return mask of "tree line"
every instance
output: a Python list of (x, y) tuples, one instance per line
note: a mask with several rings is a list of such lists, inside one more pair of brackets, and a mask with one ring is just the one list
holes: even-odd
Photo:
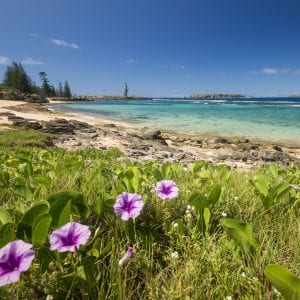
[(64, 81), (64, 87), (60, 81), (57, 87), (54, 87), (49, 81), (45, 72), (39, 72), (39, 75), (41, 82), (40, 86), (35, 83), (26, 72), (21, 63), (13, 62), (10, 66), (9, 65), (4, 73), (3, 79), (1, 85), (10, 88), (12, 88), (24, 93), (34, 94), (38, 94), (44, 97), (55, 97), (72, 98), (72, 93), (68, 81)]

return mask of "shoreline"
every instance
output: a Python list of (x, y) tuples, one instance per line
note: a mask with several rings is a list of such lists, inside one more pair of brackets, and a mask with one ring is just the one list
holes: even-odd
[(104, 118), (77, 113), (53, 110), (46, 104), (34, 104), (21, 101), (0, 100), (0, 118), (1, 130), (5, 129), (5, 125), (12, 125), (12, 123), (5, 114), (13, 114), (17, 117), (34, 120), (43, 124), (53, 122), (57, 119), (65, 119), (66, 123), (75, 121), (88, 124), (85, 129), (75, 130), (73, 134), (67, 134), (57, 135), (55, 142), (56, 146), (71, 150), (88, 148), (105, 149), (111, 147), (118, 147), (128, 158), (137, 159), (168, 161), (179, 161), (189, 163), (198, 160), (205, 160), (214, 163), (223, 163), (235, 168), (241, 168), (246, 169), (274, 162), (286, 164), (290, 161), (300, 162), (300, 145), (293, 143), (274, 142), (257, 139), (251, 139), (251, 141), (246, 137), (234, 137), (204, 134), (189, 134), (167, 130), (159, 129), (144, 128), (142, 124), (135, 124), (118, 121), (113, 121), (108, 118)]

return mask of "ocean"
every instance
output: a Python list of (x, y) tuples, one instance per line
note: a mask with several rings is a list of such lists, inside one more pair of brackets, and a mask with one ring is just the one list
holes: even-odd
[(102, 117), (112, 121), (120, 121), (141, 126), (192, 134), (204, 134), (216, 136), (233, 137), (245, 137), (251, 139), (258, 139), (281, 143), (286, 143), (300, 145), (300, 98), (261, 98), (215, 99), (184, 99), (160, 98), (162, 99), (144, 100), (99, 100), (88, 102), (77, 102), (58, 104), (52, 105), (56, 109), (81, 113), (85, 115)]

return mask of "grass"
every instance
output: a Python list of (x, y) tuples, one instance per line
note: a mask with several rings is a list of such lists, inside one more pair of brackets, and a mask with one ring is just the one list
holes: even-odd
[[(263, 273), (264, 268), (271, 263), (280, 264), (299, 275), (300, 264), (299, 193), (290, 189), (268, 209), (263, 206), (261, 197), (254, 183), (258, 175), (271, 176), (269, 167), (247, 172), (240, 170), (231, 170), (225, 166), (215, 166), (205, 162), (197, 162), (187, 168), (183, 164), (175, 163), (162, 165), (154, 162), (130, 162), (123, 158), (117, 149), (102, 152), (91, 150), (72, 152), (56, 149), (50, 150), (22, 149), (24, 140), (45, 144), (47, 137), (39, 133), (11, 131), (4, 137), (0, 136), (0, 146), (5, 145), (0, 152), (0, 203), (11, 215), (13, 227), (12, 239), (18, 238), (18, 230), (21, 218), (30, 207), (62, 191), (75, 191), (83, 194), (86, 213), (71, 211), (68, 218), (88, 225), (92, 229), (93, 241), (87, 246), (81, 248), (77, 255), (63, 254), (53, 254), (47, 263), (41, 252), (48, 250), (48, 243), (34, 245), (37, 256), (29, 272), (23, 273), (20, 282), (0, 288), (0, 299), (44, 299), (50, 294), (56, 299), (225, 299), (228, 295), (234, 299), (282, 299), (271, 288)], [(134, 236), (130, 236), (130, 224), (122, 221), (113, 212), (114, 201), (121, 192), (132, 190), (141, 193), (145, 205), (141, 215), (131, 224), (134, 228)], [(233, 219), (250, 225), (259, 246), (254, 251), (247, 251), (245, 244), (240, 244), (221, 223), (225, 219)], [(187, 209), (196, 195), (203, 199), (220, 186), (221, 193), (216, 202), (208, 207), (210, 217), (203, 231), (200, 210)], [(156, 196), (153, 188), (156, 182), (167, 177), (175, 181), (180, 190), (179, 196), (174, 200), (164, 201)], [(300, 185), (300, 170), (293, 166), (284, 168), (276, 167), (278, 177), (272, 177), (273, 183), (284, 181)], [(127, 265), (120, 267), (118, 262), (126, 250), (127, 244), (134, 244), (134, 255)], [(17, 137), (21, 137), (20, 142), (16, 142), (17, 149), (6, 149)], [(0, 228), (0, 243), (5, 238)], [(30, 237), (25, 237), (30, 242)]]
[(5, 129), (0, 131), (0, 147), (7, 147), (22, 148), (26, 147), (37, 148), (46, 148), (50, 146), (54, 146), (50, 135), (40, 132), (32, 130), (9, 129), (7, 130)]

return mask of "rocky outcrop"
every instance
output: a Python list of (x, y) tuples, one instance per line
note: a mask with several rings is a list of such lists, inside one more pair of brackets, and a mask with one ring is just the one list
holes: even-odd
[(163, 162), (180, 162), (189, 163), (199, 160), (207, 160), (214, 163), (222, 163), (230, 165), (232, 167), (248, 167), (259, 166), (272, 163), (278, 163), (283, 165), (287, 165), (292, 161), (297, 162), (297, 156), (291, 155), (286, 151), (287, 149), (278, 145), (256, 142), (252, 142), (247, 139), (230, 138), (219, 138), (205, 137), (163, 132), (159, 130), (147, 128), (137, 129), (122, 128), (114, 124), (105, 124), (100, 127), (94, 127), (85, 122), (74, 120), (68, 120), (61, 118), (57, 118), (50, 121), (39, 122), (16, 116), (12, 113), (4, 113), (7, 118), (14, 126), (40, 130), (46, 133), (53, 135), (55, 144), (60, 147), (72, 150), (80, 149), (93, 148), (101, 150), (111, 147), (119, 148), (129, 159), (156, 160)]
[(3, 100), (21, 101), (33, 103), (48, 103), (49, 101), (45, 98), (39, 95), (35, 94), (24, 94), (20, 92), (6, 92), (0, 91), (0, 99)]

